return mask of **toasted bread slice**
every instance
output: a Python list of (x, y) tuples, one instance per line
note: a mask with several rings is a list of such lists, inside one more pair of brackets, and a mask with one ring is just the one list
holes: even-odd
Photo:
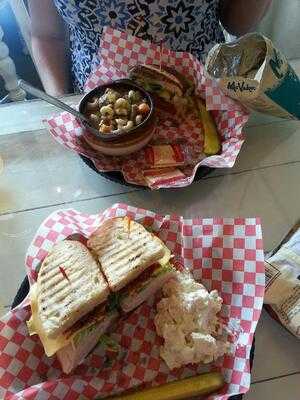
[(143, 272), (148, 267), (160, 259), (165, 255), (165, 247), (161, 240), (150, 233), (140, 224), (125, 217), (123, 218), (115, 218), (105, 221), (91, 236), (88, 241), (88, 246), (97, 254), (102, 271), (108, 282), (110, 289), (115, 292), (121, 289)]
[(109, 288), (97, 262), (87, 248), (79, 242), (75, 241), (64, 240), (53, 246), (52, 250), (42, 263), (37, 280), (37, 301), (39, 317), (46, 336), (53, 338), (70, 327), (84, 315), (91, 311), (94, 307), (105, 301), (109, 293)]

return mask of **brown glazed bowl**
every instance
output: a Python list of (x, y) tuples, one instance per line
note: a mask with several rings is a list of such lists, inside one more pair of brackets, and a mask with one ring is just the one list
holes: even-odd
[(95, 150), (106, 155), (115, 156), (120, 156), (127, 155), (139, 150), (143, 147), (146, 146), (153, 136), (156, 126), (155, 110), (152, 96), (141, 87), (130, 80), (122, 79), (106, 84), (98, 86), (82, 98), (79, 105), (79, 112), (85, 115), (86, 104), (95, 96), (100, 97), (108, 87), (117, 90), (136, 90), (142, 93), (147, 100), (150, 107), (150, 111), (147, 117), (137, 126), (127, 131), (119, 133), (103, 134), (104, 133), (95, 134), (93, 131), (89, 130), (89, 125), (82, 122), (86, 129), (84, 132), (83, 136), (86, 142)]

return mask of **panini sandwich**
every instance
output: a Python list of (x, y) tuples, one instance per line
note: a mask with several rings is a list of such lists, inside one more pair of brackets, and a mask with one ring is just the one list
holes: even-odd
[(31, 287), (30, 294), (32, 315), (27, 324), (31, 335), (38, 334), (47, 356), (57, 355), (65, 373), (70, 373), (91, 351), (97, 344), (101, 336), (110, 329), (121, 313), (126, 313), (137, 307), (159, 289), (169, 279), (176, 273), (170, 262), (171, 253), (161, 240), (148, 231), (140, 224), (127, 217), (110, 219), (104, 222), (90, 237), (87, 242), (87, 246), (77, 241), (71, 240), (65, 240), (53, 246), (51, 251), (44, 260), (39, 271), (37, 282)]

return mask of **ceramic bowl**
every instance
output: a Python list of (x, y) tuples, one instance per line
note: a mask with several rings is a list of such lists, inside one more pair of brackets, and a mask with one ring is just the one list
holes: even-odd
[(150, 111), (147, 117), (138, 125), (127, 131), (119, 133), (104, 134), (102, 133), (96, 134), (90, 130), (88, 125), (83, 123), (86, 129), (83, 136), (86, 141), (93, 149), (106, 155), (115, 156), (121, 156), (129, 154), (139, 150), (147, 144), (151, 139), (155, 130), (155, 111), (152, 96), (141, 87), (126, 79), (114, 81), (108, 84), (98, 86), (82, 98), (79, 105), (79, 112), (85, 113), (86, 104), (96, 96), (98, 97), (102, 96), (107, 88), (111, 88), (117, 91), (124, 91), (135, 90), (141, 92), (146, 99), (150, 107)]

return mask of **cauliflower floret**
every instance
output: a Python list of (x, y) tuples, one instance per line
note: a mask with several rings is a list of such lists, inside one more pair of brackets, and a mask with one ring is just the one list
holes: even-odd
[(177, 273), (177, 279), (169, 280), (163, 288), (164, 298), (157, 304), (157, 314), (154, 321), (158, 335), (163, 337), (165, 341), (160, 351), (161, 356), (165, 361), (170, 369), (176, 368), (189, 363), (209, 363), (223, 355), (229, 351), (229, 343), (216, 336), (220, 333), (220, 325), (217, 313), (221, 310), (222, 304), (222, 300), (215, 289), (209, 293), (203, 285), (197, 282), (188, 274)]

